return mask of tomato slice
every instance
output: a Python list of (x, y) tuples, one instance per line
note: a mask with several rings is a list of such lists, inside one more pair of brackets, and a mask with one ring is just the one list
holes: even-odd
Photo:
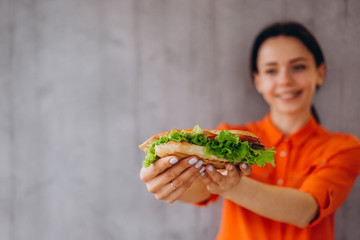
[[(248, 142), (253, 144), (256, 145), (258, 145), (254, 147), (256, 148), (262, 148), (264, 147), (259, 139), (255, 138), (251, 136), (244, 135), (238, 134), (239, 140), (242, 141), (248, 141)], [(215, 137), (219, 134), (215, 134), (211, 132), (204, 130), (203, 133), (205, 136), (213, 140), (215, 139)]]
[(217, 135), (217, 134), (212, 133), (208, 131), (205, 131), (204, 129), (203, 133), (206, 137), (211, 139), (214, 140)]

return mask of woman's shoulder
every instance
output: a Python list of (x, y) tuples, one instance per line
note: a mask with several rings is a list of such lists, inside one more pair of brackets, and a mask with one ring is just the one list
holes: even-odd
[(323, 135), (321, 139), (322, 140), (327, 143), (328, 148), (340, 149), (343, 148), (351, 148), (356, 147), (360, 148), (360, 142), (358, 138), (355, 135), (347, 133), (337, 132), (327, 132), (329, 133)]
[(318, 152), (326, 158), (326, 162), (330, 163), (334, 166), (340, 166), (343, 168), (347, 168), (360, 174), (360, 142), (358, 138), (354, 135), (346, 133), (336, 132), (327, 132), (328, 134), (323, 135), (318, 139), (317, 144), (313, 146), (319, 146), (319, 149), (313, 149), (314, 153)]
[(344, 154), (350, 154), (356, 157), (356, 162), (358, 162), (358, 156), (360, 156), (360, 141), (355, 135), (347, 133), (339, 132), (331, 132), (323, 128), (318, 130), (313, 139), (309, 139), (309, 144), (315, 148), (314, 151), (315, 152), (319, 151), (326, 155), (330, 159), (336, 156), (340, 156)]
[(337, 132), (332, 132), (334, 133), (330, 133), (331, 138), (334, 140), (341, 141), (349, 143), (353, 142), (354, 143), (358, 143), (358, 144), (360, 143), (358, 138), (355, 135), (347, 133)]

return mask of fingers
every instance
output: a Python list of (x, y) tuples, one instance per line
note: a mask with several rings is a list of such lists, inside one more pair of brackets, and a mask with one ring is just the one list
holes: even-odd
[(234, 164), (227, 164), (226, 167), (229, 178), (233, 178), (239, 176), (239, 172)]
[[(206, 168), (207, 173), (216, 184), (221, 185), (221, 184), (224, 180), (224, 175), (221, 173), (217, 171), (216, 170), (212, 165), (208, 165)], [(226, 174), (227, 176), (227, 173)]]
[(221, 175), (221, 173), (215, 173), (214, 168), (212, 165), (207, 165), (206, 168), (206, 172), (201, 173), (203, 183), (206, 184), (209, 191), (214, 188), (216, 188), (218, 187), (218, 183), (215, 181), (213, 176), (219, 174)]
[(225, 192), (231, 189), (236, 185), (238, 184), (243, 174), (242, 173), (239, 168), (234, 165), (230, 163), (226, 165), (225, 172), (224, 170), (220, 171), (215, 169), (212, 165), (207, 165), (206, 168), (206, 174), (201, 174), (203, 183), (207, 185), (207, 188), (209, 192), (216, 194), (220, 194)]
[(140, 172), (140, 179), (145, 182), (147, 182), (163, 172), (164, 171), (169, 168), (175, 164), (179, 161), (176, 157), (172, 156), (166, 156), (168, 157), (161, 158), (152, 164), (148, 167), (147, 168), (143, 167)]
[[(177, 188), (184, 185), (184, 183), (186, 187), (186, 184), (189, 185), (188, 182), (189, 179), (196, 173), (200, 174), (203, 171), (205, 171), (205, 168), (203, 168), (203, 161), (199, 160), (201, 161), (196, 162), (196, 164), (192, 164), (195, 166), (191, 168), (190, 167), (189, 171), (185, 171), (180, 174), (175, 178), (172, 180), (170, 181), (172, 182), (174, 187)], [(190, 158), (189, 162), (191, 160)]]
[[(185, 172), (187, 173), (182, 174), (177, 178), (167, 184), (166, 187), (162, 188), (160, 191), (155, 194), (155, 197), (159, 200), (164, 200), (169, 203), (172, 203), (179, 199), (182, 194), (188, 189), (197, 178), (200, 174), (197, 170), (193, 175), (189, 177), (190, 173), (190, 171)], [(186, 179), (185, 183), (182, 179)], [(176, 185), (180, 183), (181, 184), (180, 186)]]
[(168, 169), (164, 172), (148, 182), (148, 188), (149, 192), (153, 193), (157, 193), (162, 189), (165, 184), (172, 182), (175, 187), (179, 188), (186, 183), (190, 179), (192, 175), (199, 172), (203, 164), (203, 162), (194, 157), (189, 157), (183, 159), (172, 167)]
[[(230, 179), (238, 176), (239, 174), (239, 172), (236, 166), (230, 163), (225, 166), (225, 169), (215, 170), (214, 172), (214, 169), (212, 165), (208, 165), (207, 168), (207, 172), (210, 177), (211, 175), (212, 180), (220, 184), (225, 180), (224, 176), (226, 176)], [(218, 174), (219, 173), (221, 174)]]
[(213, 193), (221, 193), (227, 191), (237, 184), (238, 184), (242, 176), (251, 174), (252, 168), (246, 164), (241, 164), (237, 166), (229, 163), (221, 172), (217, 170), (211, 165), (203, 166), (203, 162), (195, 157), (190, 157), (179, 160), (179, 159), (173, 156), (168, 156), (158, 160), (147, 168), (141, 168), (140, 175), (141, 180), (145, 182), (149, 192), (154, 194), (157, 199), (166, 201), (171, 203), (177, 200), (192, 184), (201, 174), (202, 178), (202, 181), (206, 184), (209, 191)]
[(179, 160), (173, 157), (166, 157), (158, 160), (147, 168), (143, 168), (140, 172), (140, 177), (146, 184), (147, 188), (149, 192), (154, 194), (156, 198), (160, 200), (164, 200), (170, 203), (175, 201), (190, 187), (197, 177), (199, 177), (201, 172), (206, 170), (203, 166), (203, 161), (199, 160), (195, 157), (190, 157)]
[(242, 163), (241, 165), (240, 163), (240, 168), (243, 173), (245, 176), (250, 175), (252, 171), (252, 167), (251, 166), (244, 163)]

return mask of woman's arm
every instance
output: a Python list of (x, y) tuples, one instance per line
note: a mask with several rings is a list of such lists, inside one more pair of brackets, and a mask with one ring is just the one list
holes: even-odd
[(223, 196), (248, 209), (260, 215), (277, 221), (289, 223), (297, 226), (301, 228), (306, 227), (316, 215), (318, 207), (315, 198), (309, 194), (295, 189), (275, 186), (262, 183), (249, 178), (243, 178), (239, 184), (231, 190), (222, 194)]
[(210, 171), (211, 167), (207, 165), (207, 176), (202, 177), (203, 182), (206, 184), (209, 191), (220, 195), (247, 209), (267, 218), (274, 220), (291, 224), (301, 228), (306, 227), (315, 217), (318, 210), (318, 206), (315, 198), (311, 195), (296, 189), (275, 186), (262, 183), (246, 177), (242, 178), (240, 182), (230, 189), (226, 189), (227, 182), (234, 176), (230, 172), (228, 176), (224, 176), (215, 171)]

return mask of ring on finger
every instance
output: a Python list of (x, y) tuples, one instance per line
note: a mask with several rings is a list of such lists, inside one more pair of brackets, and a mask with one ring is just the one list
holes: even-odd
[(170, 184), (173, 189), (176, 190), (177, 188), (173, 183), (171, 180)]

